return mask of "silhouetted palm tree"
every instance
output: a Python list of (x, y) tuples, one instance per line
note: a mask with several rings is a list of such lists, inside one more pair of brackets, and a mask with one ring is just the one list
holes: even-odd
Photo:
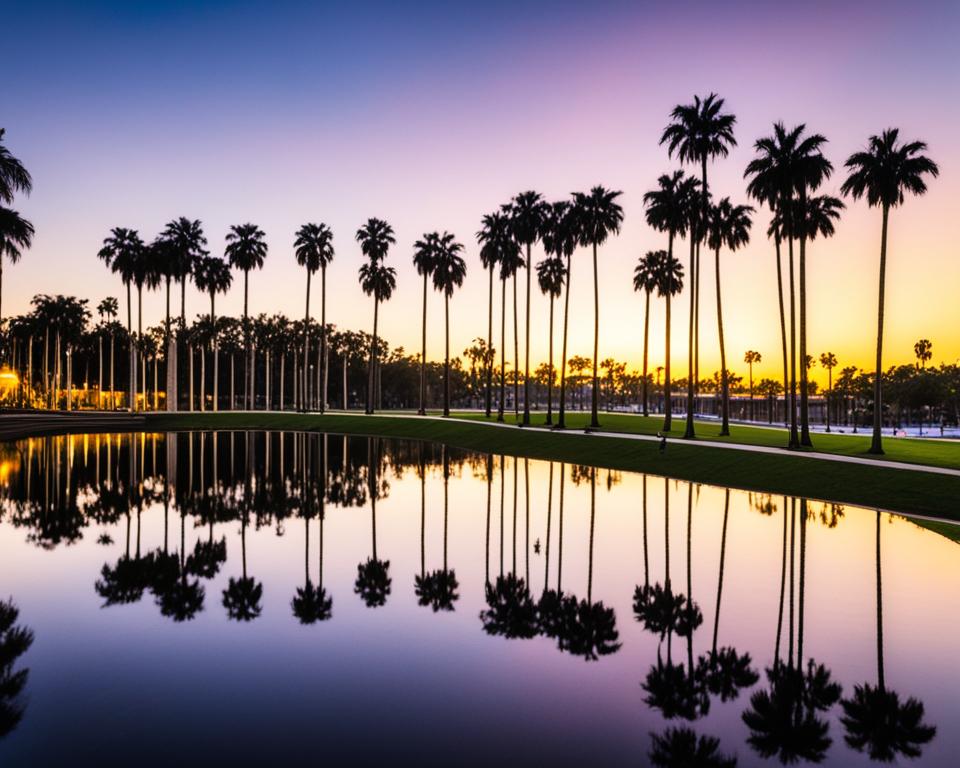
[(541, 292), (549, 297), (549, 318), (548, 331), (549, 343), (547, 401), (547, 412), (545, 421), (546, 425), (552, 425), (552, 396), (554, 377), (553, 345), (554, 311), (554, 301), (561, 293), (566, 275), (564, 262), (560, 258), (554, 257), (543, 260), (537, 265), (538, 283)]
[(388, 223), (380, 219), (372, 218), (358, 229), (355, 237), (368, 261), (360, 267), (360, 283), (365, 294), (374, 297), (374, 313), (373, 334), (370, 347), (368, 373), (367, 405), (366, 412), (372, 415), (376, 401), (375, 395), (376, 367), (378, 361), (377, 338), (377, 327), (379, 303), (390, 299), (396, 287), (396, 273), (394, 268), (385, 266), (382, 262), (385, 258), (391, 245), (395, 243), (394, 231)]
[(510, 242), (513, 246), (502, 251), (500, 262), (500, 276), (502, 283), (501, 320), (501, 348), (500, 395), (497, 421), (504, 421), (505, 399), (506, 355), (506, 339), (505, 335), (506, 321), (506, 284), (508, 279), (513, 278), (513, 296), (515, 371), (514, 376), (514, 408), (518, 410), (518, 390), (519, 386), (518, 371), (519, 352), (518, 341), (517, 318), (516, 274), (525, 264), (520, 247), (516, 244), (511, 235)]
[(231, 266), (243, 272), (244, 278), (244, 295), (243, 318), (245, 360), (244, 392), (245, 408), (253, 410), (253, 405), (251, 397), (252, 389), (250, 382), (253, 375), (253, 366), (251, 361), (248, 304), (248, 290), (249, 272), (253, 269), (262, 269), (268, 250), (264, 232), (256, 224), (248, 223), (231, 226), (226, 238), (225, 256)]
[(230, 287), (232, 283), (232, 275), (229, 265), (222, 259), (211, 256), (205, 256), (194, 267), (194, 278), (198, 289), (210, 295), (210, 324), (212, 335), (213, 367), (213, 411), (219, 411), (219, 349), (215, 310), (215, 298), (218, 293), (225, 293)]
[(597, 248), (605, 242), (610, 235), (619, 233), (623, 218), (623, 208), (615, 201), (623, 192), (608, 190), (601, 186), (594, 186), (589, 193), (574, 193), (574, 206), (576, 220), (578, 224), (580, 244), (592, 247), (594, 286), (594, 336), (591, 414), (591, 428), (599, 428), (598, 409), (599, 384), (598, 377), (599, 317), (599, 296)]
[(566, 259), (564, 272), (566, 286), (564, 302), (564, 312), (560, 375), (560, 397), (557, 428), (565, 428), (567, 351), (569, 316), (570, 281), (572, 253), (576, 250), (579, 239), (579, 225), (575, 208), (568, 201), (559, 201), (550, 205), (547, 219), (544, 225), (543, 240), (546, 251), (559, 259)]
[(415, 242), (413, 261), (418, 273), (423, 277), (422, 334), (422, 350), (420, 362), (419, 405), (418, 415), (425, 415), (426, 387), (426, 356), (428, 280), (433, 276), (437, 262), (440, 236), (438, 232), (425, 233), (423, 238)]
[[(486, 373), (485, 414), (488, 419), (491, 415), (492, 403), (492, 381), (494, 356), (493, 337), (493, 291), (494, 269), (500, 262), (504, 254), (515, 250), (517, 246), (510, 233), (509, 222), (505, 215), (499, 212), (484, 215), (481, 229), (476, 236), (480, 247), (480, 255), (482, 266), (489, 271), (488, 332), (487, 345), (491, 358), (488, 362)], [(499, 412), (502, 418), (502, 406)]]
[(665, 320), (665, 352), (664, 383), (664, 431), (670, 432), (672, 426), (672, 397), (670, 368), (671, 352), (671, 330), (672, 326), (671, 311), (672, 297), (678, 295), (682, 292), (684, 275), (682, 265), (679, 260), (668, 253), (665, 258), (661, 258), (657, 264), (657, 275), (656, 279), (658, 295), (665, 298), (666, 309)]
[[(138, 264), (145, 246), (136, 230), (118, 227), (111, 230), (110, 236), (105, 239), (98, 255), (112, 271), (120, 276), (127, 293), (127, 327), (128, 337), (132, 340), (132, 286), (137, 272)], [(128, 388), (128, 410), (134, 410), (136, 395), (136, 368), (135, 345), (130, 341), (130, 362)]]
[(532, 245), (541, 238), (550, 208), (540, 194), (534, 191), (526, 191), (517, 195), (507, 204), (502, 207), (503, 211), (509, 218), (511, 232), (518, 244), (525, 247), (526, 253), (524, 264), (526, 271), (525, 369), (524, 374), (524, 407), (522, 425), (528, 425), (530, 420), (530, 391), (529, 387), (530, 373), (530, 309), (531, 293)]
[(389, 561), (379, 559), (377, 553), (376, 520), (376, 502), (380, 493), (378, 476), (379, 466), (379, 439), (370, 437), (367, 441), (368, 459), (367, 474), (372, 522), (372, 556), (358, 566), (358, 574), (355, 584), (355, 593), (360, 595), (366, 605), (371, 608), (383, 606), (391, 591), (391, 579), (389, 575)]
[(715, 251), (715, 274), (717, 305), (717, 320), (721, 361), (721, 402), (722, 420), (720, 436), (729, 436), (729, 390), (723, 329), (720, 272), (720, 248), (726, 246), (730, 251), (735, 251), (749, 242), (749, 234), (752, 223), (751, 214), (754, 210), (752, 206), (741, 205), (733, 206), (728, 198), (724, 198), (708, 211), (707, 227), (708, 245)]
[(925, 176), (939, 176), (939, 169), (936, 163), (922, 153), (928, 148), (923, 141), (900, 143), (898, 129), (891, 128), (878, 135), (870, 136), (868, 149), (850, 155), (845, 164), (850, 173), (840, 189), (856, 199), (866, 196), (869, 206), (882, 208), (882, 218), (876, 363), (874, 381), (874, 420), (871, 453), (882, 454), (881, 426), (882, 422), (882, 393), (881, 388), (883, 328), (888, 225), (890, 208), (903, 204), (906, 192), (922, 196), (927, 190)]
[(455, 289), (462, 285), (466, 275), (466, 263), (460, 254), (463, 250), (463, 245), (455, 240), (452, 234), (445, 232), (436, 239), (433, 275), (434, 288), (442, 292), (444, 296), (445, 340), (444, 385), (444, 398), (443, 413), (445, 417), (450, 415), (450, 368), (449, 335), (449, 300)]
[(636, 292), (643, 292), (645, 297), (643, 348), (642, 397), (642, 413), (644, 417), (648, 416), (648, 347), (650, 295), (657, 286), (658, 272), (658, 264), (667, 257), (667, 252), (662, 251), (649, 251), (639, 259), (634, 271), (633, 285)]
[(297, 231), (294, 245), (297, 262), (307, 270), (305, 319), (303, 326), (303, 367), (301, 373), (301, 407), (304, 411), (310, 407), (306, 397), (309, 372), (310, 287), (311, 277), (317, 270), (321, 270), (321, 364), (323, 368), (322, 380), (323, 384), (319, 407), (322, 413), (325, 405), (326, 395), (327, 367), (325, 307), (325, 276), (327, 266), (334, 258), (333, 237), (331, 229), (325, 224), (308, 223), (301, 226)]
[[(429, 574), (423, 574), (417, 583), (417, 592), (420, 605), (430, 605), (434, 612), (454, 610), (454, 604), (459, 598), (457, 591), (459, 584), (454, 570), (448, 568), (448, 488), (450, 471), (448, 449), (445, 445), (440, 447), (443, 454), (442, 458), (444, 487), (444, 522), (443, 545), (443, 567)], [(421, 550), (421, 567), (423, 564), (423, 550)], [(421, 535), (421, 547), (423, 547), (423, 529)]]
[(230, 577), (227, 588), (222, 593), (223, 605), (227, 612), (228, 618), (238, 621), (250, 621), (259, 617), (262, 610), (261, 602), (263, 593), (263, 587), (262, 583), (247, 575), (247, 566), (245, 537), (248, 519), (248, 512), (245, 508), (241, 514), (241, 538), (242, 576), (238, 578)]
[[(686, 177), (682, 171), (676, 171), (671, 175), (663, 174), (658, 179), (658, 188), (644, 193), (645, 216), (647, 223), (655, 229), (668, 234), (668, 258), (660, 264), (677, 265), (678, 276), (682, 277), (682, 269), (673, 255), (674, 238), (686, 235), (690, 222), (689, 210), (697, 205), (699, 182), (695, 177)], [(664, 430), (669, 432), (672, 427), (672, 416), (671, 407), (672, 398), (670, 368), (670, 297), (682, 291), (682, 279), (676, 283), (676, 292), (664, 292), (658, 282), (658, 294), (667, 298), (667, 341), (665, 371), (664, 398), (665, 407)]]
[[(31, 223), (23, 218), (15, 211), (4, 206), (13, 203), (14, 193), (19, 192), (29, 195), (32, 190), (32, 178), (20, 160), (11, 154), (9, 150), (3, 145), (5, 129), (0, 128), (0, 298), (2, 298), (2, 270), (4, 257), (8, 258), (12, 264), (17, 264), (23, 252), (31, 246), (34, 229)], [(0, 308), (0, 322), (4, 318)]]
[[(667, 145), (671, 158), (675, 153), (681, 162), (699, 165), (701, 172), (700, 199), (701, 203), (699, 213), (691, 227), (691, 248), (704, 239), (702, 229), (707, 218), (709, 194), (707, 175), (708, 160), (718, 157), (726, 157), (731, 147), (736, 146), (733, 130), (736, 119), (734, 115), (722, 112), (724, 100), (712, 92), (704, 100), (695, 95), (693, 104), (676, 106), (671, 114), (671, 121), (663, 132), (659, 143)], [(691, 287), (691, 347), (698, 349), (698, 340), (696, 330), (699, 300), (699, 262), (691, 259), (690, 281)], [(695, 437), (694, 420), (694, 389), (699, 361), (695, 360), (688, 375), (688, 401), (685, 437), (690, 438)]]
[(921, 747), (931, 741), (936, 733), (936, 727), (924, 724), (924, 704), (919, 700), (911, 697), (901, 702), (898, 692), (886, 688), (884, 672), (883, 651), (881, 548), (881, 513), (876, 511), (876, 587), (877, 609), (877, 686), (867, 683), (855, 685), (853, 697), (840, 701), (844, 714), (841, 720), (846, 730), (845, 739), (848, 745), (860, 752), (866, 751), (872, 760), (890, 762), (900, 755), (909, 758), (919, 758), (922, 753)]

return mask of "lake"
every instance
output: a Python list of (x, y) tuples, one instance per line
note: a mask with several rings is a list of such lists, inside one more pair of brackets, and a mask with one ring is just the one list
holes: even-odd
[(904, 516), (574, 465), (473, 453), (428, 443), (305, 433), (197, 432), (173, 434), (83, 435), (31, 439), (0, 445), (0, 765), (336, 764), (502, 765), (767, 765), (812, 762), (845, 767), (892, 760), (935, 766), (954, 765), (960, 750), (960, 668), (956, 663), (960, 602), (960, 545)]

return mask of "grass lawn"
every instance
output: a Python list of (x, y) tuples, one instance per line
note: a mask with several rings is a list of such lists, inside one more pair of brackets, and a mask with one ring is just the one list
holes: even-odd
[[(147, 429), (158, 431), (193, 429), (245, 429), (308, 430), (439, 441), (467, 449), (641, 472), (742, 489), (874, 507), (906, 513), (918, 513), (960, 520), (960, 477), (796, 457), (790, 454), (760, 454), (718, 449), (677, 440), (670, 443), (665, 455), (661, 455), (655, 442), (627, 441), (614, 437), (535, 430), (494, 429), (484, 425), (400, 415), (370, 417), (350, 414), (307, 415), (292, 413), (195, 413), (147, 414)], [(635, 416), (609, 416), (606, 423), (612, 428), (618, 418), (629, 425), (643, 422)]]
[[(816, 433), (812, 435), (814, 451), (835, 454), (960, 469), (960, 441), (950, 441), (884, 437), (883, 442), (885, 453), (882, 457), (868, 454), (872, 434), (862, 431), (857, 434)], [(697, 438), (711, 441), (785, 448), (787, 438), (786, 429), (731, 424), (729, 437), (719, 437), (720, 426), (717, 421), (696, 421)], [(655, 435), (662, 430), (663, 416), (646, 416), (618, 413), (600, 413), (602, 431)], [(584, 429), (590, 422), (590, 412), (575, 411), (566, 413), (567, 427), (573, 429)], [(681, 439), (685, 428), (685, 418), (675, 416), (668, 437)], [(457, 417), (485, 421), (486, 417), (480, 412), (463, 412), (452, 414)], [(532, 426), (542, 426), (545, 418), (544, 412), (531, 413)], [(517, 423), (512, 412), (504, 416), (507, 423)]]

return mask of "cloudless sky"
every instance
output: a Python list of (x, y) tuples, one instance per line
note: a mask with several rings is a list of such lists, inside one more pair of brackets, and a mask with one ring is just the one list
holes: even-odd
[[(487, 285), (474, 240), (481, 216), (526, 188), (556, 199), (598, 183), (621, 190), (626, 216), (622, 234), (601, 249), (601, 354), (640, 364), (643, 304), (630, 283), (634, 264), (645, 251), (666, 247), (666, 238), (645, 225), (641, 198), (660, 174), (679, 166), (657, 142), (673, 106), (716, 90), (737, 117), (738, 148), (709, 167), (712, 191), (746, 203), (742, 175), (755, 139), (770, 132), (772, 121), (801, 122), (830, 138), (826, 153), (838, 170), (822, 191), (839, 195), (844, 159), (884, 127), (899, 126), (905, 137), (926, 139), (942, 173), (925, 198), (911, 199), (891, 216), (886, 361), (912, 361), (914, 340), (925, 336), (934, 342), (934, 364), (960, 358), (960, 248), (956, 234), (960, 68), (957, 63), (960, 5), (954, 2), (668, 3), (466, 3), (112, 2), (58, 3), (37, 1), (4, 7), (4, 76), (0, 82), (0, 119), (8, 146), (34, 174), (34, 194), (14, 204), (38, 230), (33, 247), (19, 265), (4, 268), (4, 314), (24, 312), (36, 292), (122, 297), (121, 284), (95, 257), (111, 226), (133, 226), (148, 240), (176, 215), (202, 219), (214, 253), (222, 253), (228, 225), (253, 221), (267, 232), (270, 250), (265, 269), (252, 276), (251, 311), (302, 315), (305, 279), (292, 254), (293, 232), (305, 221), (325, 221), (335, 232), (336, 259), (328, 273), (328, 319), (339, 326), (369, 330), (373, 309), (356, 282), (361, 255), (352, 235), (368, 216), (385, 217), (398, 233), (389, 261), (398, 269), (398, 291), (380, 316), (389, 343), (419, 349), (421, 285), (411, 264), (412, 244), (424, 231), (449, 229), (467, 245), (468, 281), (451, 303), (454, 353), (486, 333)], [(880, 215), (864, 203), (850, 203), (834, 238), (809, 247), (810, 352), (833, 350), (843, 365), (873, 366)], [(757, 349), (765, 358), (757, 374), (777, 376), (779, 349), (775, 262), (761, 211), (749, 247), (720, 257), (729, 365), (741, 369), (744, 350)], [(588, 355), (592, 345), (592, 288), (588, 252), (574, 255), (570, 353)], [(709, 255), (701, 284), (702, 375), (717, 369), (714, 275)], [(547, 357), (547, 303), (534, 288), (532, 339), (534, 360)], [(674, 370), (685, 375), (687, 295), (674, 303)], [(663, 361), (663, 306), (656, 301), (652, 311), (651, 366)], [(442, 300), (433, 295), (429, 355), (442, 355)], [(238, 314), (243, 306), (239, 279), (217, 309)], [(145, 300), (145, 320), (160, 320), (163, 301), (159, 292)], [(190, 289), (187, 314), (209, 311), (206, 299)]]

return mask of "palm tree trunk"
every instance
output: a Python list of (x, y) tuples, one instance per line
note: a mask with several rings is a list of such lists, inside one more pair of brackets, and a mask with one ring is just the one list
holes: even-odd
[(379, 300), (375, 297), (373, 332), (369, 355), (368, 374), (367, 401), (367, 413), (371, 415), (374, 411), (375, 396), (374, 394), (375, 380), (375, 369), (377, 354), (377, 335), (378, 313)]
[(138, 368), (142, 370), (143, 410), (146, 410), (147, 406), (145, 367), (145, 362), (141, 360), (141, 356), (139, 348), (143, 341), (142, 322), (142, 285), (138, 285), (138, 322), (137, 351), (136, 359), (138, 363)]
[(721, 436), (729, 436), (729, 397), (727, 369), (725, 359), (725, 349), (723, 328), (721, 296), (719, 246), (715, 251), (715, 274), (717, 305), (717, 317), (720, 353), (721, 357), (721, 403), (722, 415)]
[[(672, 399), (671, 376), (671, 310), (672, 284), (665, 293), (666, 312), (664, 386), (663, 392), (664, 404), (664, 419), (663, 432), (670, 432), (672, 428)], [(668, 263), (673, 264), (673, 250), (674, 234), (671, 229), (668, 238)]]
[(450, 353), (449, 332), (450, 328), (449, 319), (449, 295), (445, 290), (444, 295), (445, 321), (445, 352), (444, 375), (444, 404), (443, 415), (447, 418), (450, 414)]
[(593, 354), (591, 416), (591, 428), (599, 428), (600, 424), (598, 418), (598, 354), (599, 332), (599, 307), (597, 245), (594, 241), (592, 249), (594, 285), (594, 337)]
[(189, 411), (194, 411), (194, 401), (195, 403), (194, 394), (194, 356), (192, 344), (188, 344), (189, 368)]
[(230, 354), (230, 410), (235, 410), (235, 355), (232, 351)]
[(102, 332), (98, 336), (98, 354), (99, 358), (98, 371), (98, 409), (103, 408), (103, 401), (102, 397), (103, 387), (103, 355)]
[(695, 373), (694, 350), (694, 343), (696, 299), (695, 295), (696, 275), (696, 247), (697, 235), (691, 226), (690, 239), (690, 303), (688, 337), (688, 366), (687, 389), (687, 409), (685, 431), (684, 438), (690, 438), (695, 437), (694, 420)]
[(309, 408), (306, 398), (308, 371), (309, 349), (309, 316), (311, 271), (308, 268), (307, 273), (306, 294), (303, 347), (303, 361), (300, 384), (300, 410), (305, 411)]
[(525, 363), (524, 386), (524, 408), (522, 424), (525, 426), (530, 424), (530, 362), (529, 358), (530, 352), (530, 321), (531, 283), (532, 264), (531, 263), (531, 243), (528, 242), (526, 249), (526, 307), (525, 330)]
[(873, 432), (870, 453), (877, 454), (883, 454), (881, 433), (882, 419), (882, 356), (885, 286), (886, 259), (889, 207), (884, 204), (883, 209), (880, 263), (876, 361), (874, 387), (874, 405)]
[(519, 346), (518, 323), (517, 284), (517, 275), (514, 271), (513, 280), (513, 317), (514, 321), (513, 325), (514, 337), (514, 402), (515, 422), (519, 422)]
[(250, 349), (249, 318), (248, 311), (248, 292), (249, 270), (244, 270), (244, 296), (243, 319), (244, 349), (244, 385), (243, 389), (244, 405), (244, 409), (252, 409), (252, 404), (250, 399), (252, 372)]
[(881, 691), (885, 691), (885, 684), (883, 654), (883, 632), (882, 609), (882, 583), (881, 560), (881, 513), (877, 509), (876, 516), (876, 587), (877, 609), (877, 653), (878, 675), (878, 686)]
[(725, 557), (725, 548), (729, 510), (730, 492), (727, 488), (725, 494), (724, 515), (722, 527), (719, 572), (717, 586), (717, 596), (713, 630), (712, 647), (712, 653), (716, 655), (723, 580)]
[(127, 323), (129, 351), (128, 390), (128, 411), (133, 412), (135, 408), (136, 390), (136, 354), (134, 342), (132, 334), (132, 293), (130, 281), (126, 281), (127, 297), (127, 307), (128, 323)]
[(506, 296), (506, 278), (502, 278), (502, 296), (501, 319), (501, 355), (500, 378), (500, 388), (497, 421), (504, 422), (505, 398), (505, 360), (506, 348), (505, 344)]
[(828, 391), (826, 397), (824, 398), (825, 402), (826, 430), (827, 434), (831, 432), (830, 423), (830, 401), (832, 398), (832, 364), (828, 369)]
[(491, 415), (492, 403), (492, 395), (493, 349), (492, 344), (493, 322), (493, 278), (494, 266), (492, 262), (489, 269), (489, 280), (488, 323), (488, 343), (487, 354), (490, 358), (487, 360), (486, 381), (485, 415), (488, 419)]
[(206, 355), (204, 347), (201, 343), (200, 350), (200, 361), (201, 365), (200, 386), (200, 411), (206, 411), (206, 388), (205, 390), (206, 382), (205, 377)]
[(562, 353), (560, 387), (560, 397), (557, 428), (565, 428), (565, 405), (566, 383), (567, 357), (568, 326), (569, 310), (569, 300), (571, 269), (571, 256), (568, 254), (566, 269), (563, 330)]
[(551, 539), (552, 505), (553, 464), (552, 460), (549, 464), (547, 516), (546, 538), (545, 549), (545, 565), (544, 586), (543, 590), (544, 594), (548, 590), (549, 584), (550, 549)]
[(651, 291), (647, 290), (645, 300), (644, 330), (643, 353), (642, 395), (642, 413), (644, 417), (648, 416), (648, 348), (649, 324), (650, 298)]
[(282, 413), (284, 409), (285, 379), (285, 365), (286, 353), (284, 352), (280, 358), (280, 369), (279, 392), (279, 409)]
[(426, 269), (424, 269), (423, 280), (422, 324), (422, 351), (420, 363), (419, 402), (418, 415), (425, 415), (426, 381), (426, 333), (427, 311), (428, 275)]
[[(801, 430), (800, 441), (803, 446), (812, 447), (813, 443), (810, 436), (809, 425), (808, 378), (806, 331), (807, 330), (806, 307), (806, 233), (802, 230), (800, 238), (799, 269), (799, 292), (800, 306), (799, 313), (800, 317), (799, 338), (800, 384), (800, 422)], [(805, 194), (800, 191), (801, 211), (804, 207)]]
[[(321, 360), (322, 370), (319, 403), (319, 407), (321, 414), (325, 411), (326, 404), (326, 400), (328, 393), (328, 369), (329, 355), (327, 347), (327, 327), (325, 319), (325, 299), (326, 295), (325, 284), (326, 265), (321, 266)], [(282, 384), (281, 386), (281, 398), (282, 396)]]
[(553, 356), (554, 298), (552, 292), (549, 299), (549, 324), (548, 331), (549, 345), (547, 395), (547, 413), (545, 423), (547, 425), (552, 425), (552, 395), (554, 375)]
[[(776, 258), (779, 309), (783, 365), (784, 397), (785, 406), (788, 401), (789, 384), (788, 365), (788, 349), (787, 345), (785, 313), (781, 259), (781, 238), (779, 228), (774, 231)], [(789, 430), (789, 422), (785, 410), (785, 425)]]
[(790, 430), (789, 447), (793, 449), (799, 448), (800, 444), (797, 419), (797, 391), (796, 368), (797, 364), (796, 351), (796, 322), (794, 268), (793, 238), (792, 233), (788, 239), (788, 249), (790, 305), (790, 390), (789, 394), (790, 412)]
[(220, 409), (218, 407), (219, 399), (218, 374), (219, 367), (218, 338), (215, 321), (215, 305), (214, 294), (211, 294), (211, 330), (213, 337), (212, 350), (213, 348), (213, 411), (216, 412)]

